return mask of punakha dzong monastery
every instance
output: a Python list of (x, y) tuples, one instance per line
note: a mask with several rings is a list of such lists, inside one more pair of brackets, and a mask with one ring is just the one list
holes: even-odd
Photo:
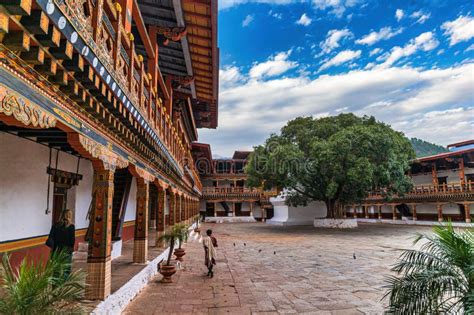
[[(164, 249), (157, 250), (157, 237), (176, 223), (190, 222), (199, 214), (209, 222), (241, 222), (264, 221), (270, 224), (313, 224), (314, 218), (325, 217), (325, 211), (317, 202), (305, 208), (294, 208), (284, 205), (284, 196), (277, 192), (247, 187), (244, 170), (250, 151), (236, 151), (231, 159), (213, 159), (210, 146), (199, 142), (198, 133), (199, 128), (216, 128), (218, 119), (218, 85), (219, 51), (217, 43), (217, 0), (5, 0), (0, 2), (0, 174), (0, 253), (10, 252), (15, 267), (26, 255), (34, 260), (47, 259), (49, 252), (45, 242), (52, 225), (66, 208), (73, 210), (76, 232), (75, 257), (83, 257), (87, 276), (86, 299), (105, 300), (121, 288), (112, 289), (114, 260), (119, 256), (143, 267), (136, 268), (136, 279), (125, 292), (139, 292), (154, 271)], [(474, 197), (474, 140), (450, 145), (450, 152), (418, 159), (413, 162), (411, 172), (415, 185), (412, 192), (386, 203), (376, 191), (360, 204), (347, 206), (346, 217), (362, 220), (401, 222), (435, 222), (448, 219), (458, 222), (471, 222)], [(130, 256), (121, 255), (130, 249)]]

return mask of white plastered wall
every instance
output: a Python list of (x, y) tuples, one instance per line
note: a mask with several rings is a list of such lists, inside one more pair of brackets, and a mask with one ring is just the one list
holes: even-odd
[[(47, 195), (48, 175), (46, 171), (49, 164), (49, 148), (29, 140), (10, 134), (0, 132), (0, 164), (2, 168), (0, 175), (0, 241), (14, 240), (49, 234), (52, 218), (52, 213), (45, 214), (47, 203)], [(81, 158), (80, 162), (79, 173), (84, 176), (78, 185), (68, 190), (68, 207), (75, 212), (75, 223), (76, 229), (88, 227), (87, 212), (90, 206), (93, 180), (93, 169), (90, 161)], [(64, 152), (59, 152), (58, 169), (75, 173), (77, 168), (77, 157), (71, 155)], [(53, 197), (53, 183), (51, 183), (48, 203), (51, 212)], [(56, 150), (53, 150), (51, 167), (56, 167)]]
[(136, 197), (137, 187), (136, 180), (133, 176), (132, 180), (126, 209), (125, 215), (124, 222), (133, 221), (135, 220), (136, 216)]

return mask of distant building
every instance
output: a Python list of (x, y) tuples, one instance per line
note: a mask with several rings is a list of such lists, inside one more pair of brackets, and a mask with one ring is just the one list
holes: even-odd
[(412, 163), (410, 172), (414, 185), (413, 190), (402, 196), (396, 196), (389, 202), (385, 202), (380, 193), (374, 192), (360, 205), (354, 205), (347, 209), (347, 216), (361, 218), (390, 218), (396, 220), (404, 217), (413, 220), (441, 221), (446, 220), (471, 222), (472, 218), (471, 208), (474, 201), (474, 139), (462, 142), (448, 145), (449, 152), (442, 153), (417, 159)]
[[(407, 223), (413, 223), (421, 221), (432, 222), (448, 220), (455, 222), (472, 222), (474, 197), (474, 140), (448, 145), (449, 152), (442, 153), (417, 159), (412, 162), (410, 172), (414, 185), (413, 190), (402, 196), (395, 196), (390, 200), (386, 200), (380, 192), (373, 192), (364, 200), (360, 203), (346, 206), (345, 217), (376, 221), (381, 220), (388, 222), (401, 223), (401, 219)], [(326, 218), (326, 205), (322, 202), (313, 202), (305, 207), (294, 207), (286, 205), (284, 196), (280, 196), (271, 199), (274, 209), (274, 216), (268, 223), (283, 225), (312, 225), (315, 218)]]
[(247, 151), (235, 151), (232, 159), (212, 159), (212, 155), (210, 145), (199, 143), (193, 143), (193, 157), (196, 163), (196, 168), (201, 178), (202, 186), (202, 197), (200, 203), (200, 214), (205, 217), (207, 221), (229, 221), (233, 222), (258, 220), (265, 221), (273, 216), (273, 208), (269, 200), (269, 196), (276, 195), (276, 191), (264, 191), (259, 188), (249, 188), (246, 183), (247, 179), (244, 169), (247, 163), (247, 158), (251, 152)]

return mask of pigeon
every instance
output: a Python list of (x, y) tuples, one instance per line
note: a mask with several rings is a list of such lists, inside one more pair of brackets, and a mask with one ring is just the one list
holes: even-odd
[(233, 244), (234, 248), (236, 244), (234, 242)]
[(355, 253), (353, 253), (353, 254), (353, 258), (355, 261), (356, 257)]
[(276, 251), (274, 251), (274, 255), (276, 255)]
[(244, 243), (244, 246), (246, 246), (246, 243)]
[(258, 252), (260, 253), (262, 250), (260, 248)]

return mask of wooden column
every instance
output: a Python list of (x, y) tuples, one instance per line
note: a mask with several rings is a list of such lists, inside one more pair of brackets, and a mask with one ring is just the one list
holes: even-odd
[(470, 203), (465, 202), (464, 204), (465, 214), (465, 219), (466, 223), (471, 223), (470, 205)]
[(382, 206), (384, 205), (377, 205), (378, 211), (378, 219), (382, 219)]
[(417, 219), (417, 206), (418, 205), (414, 204), (412, 206), (413, 217), (413, 221), (416, 221)]
[(217, 202), (214, 202), (214, 217), (217, 217)]
[(436, 165), (437, 164), (433, 163), (432, 168), (432, 184), (434, 185), (435, 189), (435, 191), (438, 191), (438, 185), (437, 170)]
[(367, 205), (362, 206), (364, 207), (365, 218), (368, 219), (369, 218), (368, 207)]
[(149, 193), (149, 183), (141, 178), (137, 178), (136, 209), (135, 229), (134, 236), (133, 258), (133, 262), (143, 264), (147, 262), (148, 244), (148, 215)]
[(357, 207), (355, 204), (353, 207), (353, 217), (356, 218), (357, 218)]
[(235, 202), (232, 202), (232, 216), (235, 217), (236, 216), (235, 209)]
[(182, 195), (178, 195), (177, 216), (176, 223), (181, 223), (182, 221), (183, 202), (183, 197)]
[(170, 227), (174, 226), (175, 222), (176, 204), (176, 194), (172, 192), (170, 192), (169, 213), (169, 223)]
[(165, 230), (165, 213), (164, 209), (166, 198), (165, 200), (166, 192), (162, 187), (158, 186), (157, 208), (157, 225), (156, 242), (156, 246), (157, 246), (161, 245), (158, 239), (164, 232)]
[(253, 217), (253, 202), (251, 201), (249, 202), (250, 212), (250, 217)]
[(110, 295), (111, 289), (111, 246), (112, 210), (114, 186), (114, 170), (108, 170), (99, 165), (102, 162), (98, 162), (94, 167), (93, 192), (93, 197), (91, 217), (92, 239), (89, 244), (87, 263), (87, 271), (85, 295), (86, 299), (94, 300), (99, 299), (103, 300)]
[(437, 205), (438, 221), (441, 222), (443, 221), (442, 204), (437, 204)]
[(392, 212), (393, 220), (397, 220), (396, 205), (394, 204), (390, 205), (392, 206)]

